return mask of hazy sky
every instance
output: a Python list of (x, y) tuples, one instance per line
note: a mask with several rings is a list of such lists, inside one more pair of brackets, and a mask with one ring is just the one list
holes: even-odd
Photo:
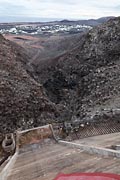
[(120, 0), (0, 0), (0, 17), (10, 16), (14, 16), (31, 17), (47, 18), (76, 19), (81, 19), (96, 18), (106, 16), (119, 16), (120, 14)]

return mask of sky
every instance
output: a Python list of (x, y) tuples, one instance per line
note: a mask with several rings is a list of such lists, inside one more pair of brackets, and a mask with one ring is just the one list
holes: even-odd
[(0, 0), (0, 21), (5, 20), (12, 18), (18, 19), (27, 18), (25, 19), (36, 18), (40, 18), (47, 19), (45, 18), (54, 19), (79, 19), (83, 19), (96, 18), (110, 16), (119, 16), (120, 14), (120, 0)]

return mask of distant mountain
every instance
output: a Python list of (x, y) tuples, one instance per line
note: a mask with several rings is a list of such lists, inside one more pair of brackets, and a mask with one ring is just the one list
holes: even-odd
[(0, 22), (1, 23), (21, 23), (21, 22), (25, 23), (29, 22), (34, 23), (43, 23), (47, 22), (52, 23), (60, 23), (64, 24), (68, 23), (67, 24), (71, 23), (75, 24), (73, 23), (77, 24), (75, 23), (79, 24), (78, 23), (82, 25), (84, 24), (87, 25), (94, 25), (92, 26), (96, 25), (95, 26), (102, 23), (107, 21), (112, 18), (113, 18), (113, 16), (98, 18), (100, 19), (96, 19), (80, 20), (75, 20), (63, 19), (63, 20), (56, 18), (46, 18), (30, 17), (17, 17), (11, 16), (7, 16), (5, 17), (1, 17)]
[(76, 21), (72, 21), (70, 20), (65, 19), (59, 22), (64, 23), (74, 23)]
[(103, 23), (111, 19), (112, 19), (116, 18), (113, 16), (110, 16), (106, 17), (102, 17), (96, 20), (100, 23)]
[(64, 24), (68, 23), (66, 24), (76, 24), (85, 25), (92, 26), (96, 26), (102, 23), (106, 22), (110, 19), (115, 18), (112, 16), (108, 16), (110, 17), (103, 17), (98, 19), (94, 19), (82, 20), (73, 21), (69, 20), (64, 20), (60, 21), (60, 23)]

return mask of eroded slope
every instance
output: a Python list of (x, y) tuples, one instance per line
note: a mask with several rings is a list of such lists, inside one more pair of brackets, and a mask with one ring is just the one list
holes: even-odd
[[(36, 126), (43, 124), (48, 123), (51, 118), (54, 119), (54, 114), (55, 116), (56, 110), (55, 105), (49, 101), (45, 95), (45, 94), (41, 85), (35, 82), (29, 75), (26, 71), (25, 68), (25, 63), (27, 63), (29, 59), (28, 60), (29, 56), (26, 55), (26, 54), (22, 48), (6, 40), (1, 36), (0, 37), (0, 132), (14, 131), (15, 130), (19, 128), (26, 128)], [(24, 64), (21, 63), (24, 62)]]

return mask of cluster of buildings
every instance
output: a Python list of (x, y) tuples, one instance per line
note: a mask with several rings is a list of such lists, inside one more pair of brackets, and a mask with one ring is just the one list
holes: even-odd
[(91, 26), (84, 25), (80, 25), (76, 24), (72, 25), (66, 24), (67, 25), (62, 24), (58, 24), (42, 25), (35, 25), (31, 24), (33, 25), (20, 25), (7, 29), (0, 29), (0, 33), (4, 34), (8, 33), (15, 34), (34, 34), (32, 35), (39, 34), (47, 34), (64, 33), (73, 34), (83, 32), (92, 28)]

